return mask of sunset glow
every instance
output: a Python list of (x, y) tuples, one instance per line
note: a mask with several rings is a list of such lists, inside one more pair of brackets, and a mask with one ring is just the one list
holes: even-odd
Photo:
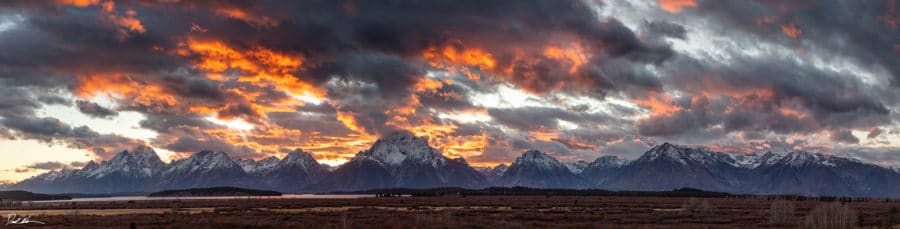
[(164, 160), (184, 158), (202, 150), (224, 151), (234, 158), (260, 159), (302, 149), (323, 163), (340, 166), (387, 134), (403, 130), (428, 139), (429, 144), (451, 158), (463, 157), (471, 165), (490, 166), (513, 161), (519, 153), (535, 148), (567, 161), (592, 160), (607, 154), (631, 159), (662, 142), (676, 142), (738, 153), (772, 150), (800, 150), (845, 155), (884, 166), (900, 166), (900, 75), (897, 4), (895, 0), (859, 1), (843, 10), (828, 2), (653, 0), (484, 2), (464, 1), (453, 7), (432, 2), (300, 1), (278, 7), (255, 1), (168, 1), (45, 0), (0, 2), (0, 105), (0, 152), (21, 158), (0, 162), (0, 182), (12, 182), (46, 171), (72, 168), (33, 169), (38, 162), (57, 161), (76, 165), (109, 159), (117, 152), (145, 145), (156, 149)]

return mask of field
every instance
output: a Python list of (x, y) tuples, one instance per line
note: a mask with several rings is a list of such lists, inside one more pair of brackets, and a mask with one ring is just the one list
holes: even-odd
[[(0, 207), (1, 214), (34, 215), (31, 219), (45, 222), (44, 227), (65, 228), (75, 227), (94, 228), (127, 228), (133, 224), (138, 228), (280, 228), (284, 227), (303, 228), (524, 228), (629, 228), (682, 227), (709, 228), (752, 227), (787, 228), (810, 225), (806, 216), (817, 207), (830, 206), (850, 211), (838, 213), (848, 216), (854, 226), (879, 227), (892, 224), (890, 215), (899, 218), (891, 209), (900, 207), (900, 202), (880, 200), (837, 202), (829, 202), (813, 200), (789, 201), (764, 198), (723, 198), (564, 196), (469, 196), (465, 197), (421, 197), (337, 199), (254, 199), (243, 198), (224, 200), (172, 200), (60, 203), (34, 203)], [(828, 221), (836, 218), (829, 214)]]

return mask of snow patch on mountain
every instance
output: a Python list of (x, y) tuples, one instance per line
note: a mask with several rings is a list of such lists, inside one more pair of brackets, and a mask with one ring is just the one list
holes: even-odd
[(238, 160), (237, 162), (244, 171), (251, 174), (264, 174), (273, 170), (282, 160), (276, 157), (272, 156), (259, 160), (260, 161), (255, 161), (251, 159), (246, 159)]
[(599, 157), (589, 164), (590, 167), (605, 168), (618, 168), (623, 166), (627, 164), (629, 161), (621, 159), (620, 159), (616, 156), (603, 156)]
[(221, 168), (241, 167), (224, 152), (215, 152), (206, 150), (193, 154), (188, 158), (174, 161), (164, 173), (169, 174), (177, 173), (178, 174), (186, 174), (202, 172), (206, 172)]
[(298, 149), (289, 153), (286, 157), (274, 166), (281, 168), (286, 167), (293, 166), (301, 168), (305, 170), (316, 169), (320, 168), (321, 165), (314, 158), (311, 153), (307, 152)]
[(529, 166), (541, 169), (547, 171), (551, 171), (557, 168), (562, 167), (567, 169), (566, 166), (561, 163), (555, 158), (547, 154), (537, 150), (529, 150), (516, 159), (513, 165), (525, 166)]
[(123, 151), (116, 154), (113, 158), (98, 165), (92, 162), (87, 165), (81, 174), (87, 177), (100, 178), (108, 176), (116, 173), (128, 176), (143, 178), (153, 177), (161, 170), (164, 164), (152, 148), (146, 147), (138, 147), (131, 151)]
[(589, 163), (586, 162), (582, 160), (580, 160), (578, 161), (569, 163), (565, 163), (565, 166), (574, 174), (580, 174), (585, 168), (589, 166)]
[(398, 166), (406, 160), (410, 160), (425, 164), (429, 164), (433, 167), (438, 167), (446, 164), (446, 158), (438, 151), (432, 148), (428, 145), (427, 138), (414, 136), (411, 132), (402, 131), (393, 133), (382, 138), (375, 142), (369, 150), (357, 154), (352, 160), (363, 160), (367, 159), (374, 160), (388, 166)]

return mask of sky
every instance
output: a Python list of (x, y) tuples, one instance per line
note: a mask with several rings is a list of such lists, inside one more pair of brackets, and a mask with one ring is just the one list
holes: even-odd
[(897, 0), (732, 0), (527, 0), (505, 1), (466, 0), (446, 1), (384, 0), (237, 1), (177, 0), (0, 0), (0, 141), (0, 182), (13, 182), (50, 170), (78, 168), (90, 160), (108, 160), (117, 152), (144, 145), (153, 147), (164, 161), (187, 157), (201, 150), (223, 151), (236, 158), (280, 157), (296, 147), (312, 153), (321, 163), (340, 165), (387, 133), (406, 130), (429, 139), (429, 143), (451, 158), (462, 157), (475, 166), (507, 163), (527, 149), (543, 150), (563, 161), (590, 160), (608, 154), (631, 160), (663, 141), (733, 153), (805, 151), (851, 157), (886, 166), (900, 166), (900, 38)]

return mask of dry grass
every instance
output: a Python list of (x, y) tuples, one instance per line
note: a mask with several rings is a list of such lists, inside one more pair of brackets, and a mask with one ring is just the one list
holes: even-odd
[(825, 203), (818, 206), (810, 211), (805, 218), (803, 228), (842, 229), (855, 228), (859, 222), (856, 222), (859, 220), (857, 211), (853, 209), (849, 206), (841, 203), (834, 202), (830, 203)]
[[(796, 227), (808, 213), (823, 210), (812, 210), (823, 203), (815, 200), (791, 201), (774, 201), (761, 198), (693, 198), (661, 197), (515, 196), (471, 196), (467, 197), (435, 197), (339, 199), (221, 200), (146, 201), (110, 203), (106, 202), (79, 203), (77, 209), (65, 204), (54, 203), (34, 204), (18, 209), (8, 209), (0, 212), (33, 213), (34, 219), (46, 222), (50, 227), (127, 228), (133, 223), (139, 228), (233, 228), (237, 227), (264, 228), (468, 228), (602, 228), (689, 227), (694, 228), (773, 227)], [(867, 227), (878, 227), (884, 225), (891, 207), (900, 207), (898, 202), (855, 201), (846, 205), (865, 217), (862, 224)], [(791, 210), (796, 217), (792, 225), (773, 224), (772, 222), (787, 221), (778, 217), (791, 215)], [(849, 221), (855, 226), (859, 218), (853, 218)]]
[(797, 225), (798, 221), (795, 211), (795, 207), (793, 203), (789, 201), (774, 201), (771, 205), (769, 212), (770, 214), (769, 218), (768, 223), (775, 226), (793, 226)]

